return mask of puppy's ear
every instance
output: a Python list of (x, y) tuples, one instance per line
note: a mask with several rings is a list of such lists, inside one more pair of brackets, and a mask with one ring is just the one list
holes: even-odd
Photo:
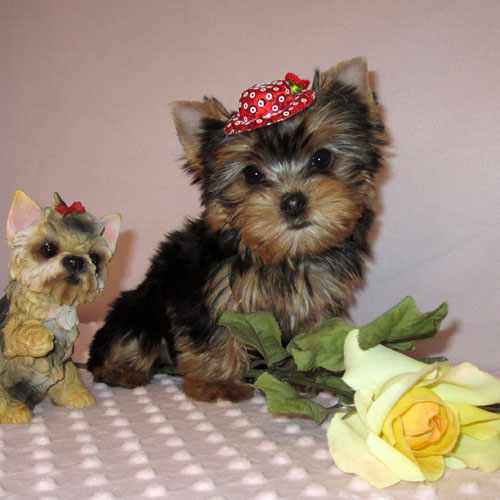
[(373, 92), (370, 86), (368, 67), (365, 57), (358, 57), (353, 59), (342, 62), (324, 72), (320, 73), (318, 85), (320, 91), (327, 90), (335, 83), (339, 83), (354, 88), (357, 94), (362, 100), (371, 110), (376, 107), (374, 100)]
[(7, 240), (10, 245), (13, 242), (15, 235), (19, 232), (27, 228), (41, 219), (42, 215), (42, 209), (27, 195), (22, 191), (16, 191), (9, 212), (6, 225), (6, 230)]
[(353, 88), (363, 103), (367, 105), (370, 118), (375, 121), (379, 121), (380, 117), (380, 111), (375, 100), (375, 96), (370, 84), (370, 75), (368, 69), (367, 62), (364, 57), (358, 57), (340, 63), (326, 71), (320, 73), (316, 81), (319, 93), (328, 93), (334, 86), (337, 83)]
[(111, 214), (102, 218), (100, 222), (103, 226), (102, 234), (101, 234), (107, 243), (113, 255), (116, 248), (117, 241), (119, 236), (122, 219), (121, 214)]
[(179, 139), (184, 150), (184, 155), (187, 162), (187, 170), (194, 175), (196, 180), (201, 177), (202, 162), (200, 157), (202, 141), (202, 136), (206, 129), (207, 120), (219, 121), (221, 130), (225, 121), (229, 118), (230, 114), (220, 102), (214, 98), (205, 98), (203, 102), (197, 101), (178, 101), (173, 103), (171, 107), (175, 125)]

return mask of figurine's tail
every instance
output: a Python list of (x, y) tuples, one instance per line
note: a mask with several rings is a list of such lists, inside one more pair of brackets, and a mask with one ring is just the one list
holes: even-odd
[(169, 326), (162, 297), (158, 290), (143, 283), (137, 289), (123, 293), (114, 303), (107, 317), (104, 325), (97, 333), (92, 343), (87, 367), (93, 373), (95, 381), (129, 388), (146, 384), (154, 372), (155, 367), (159, 364), (162, 351), (166, 350), (163, 346), (167, 341)]

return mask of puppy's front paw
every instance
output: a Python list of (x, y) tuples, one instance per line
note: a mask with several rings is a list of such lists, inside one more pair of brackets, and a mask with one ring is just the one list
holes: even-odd
[(92, 371), (95, 382), (104, 383), (110, 386), (122, 387), (131, 389), (137, 387), (145, 385), (150, 381), (150, 375), (148, 371), (140, 370), (134, 370), (132, 367), (108, 366), (99, 367), (101, 366), (92, 368)]
[(249, 399), (253, 396), (254, 390), (252, 386), (239, 381), (211, 382), (186, 377), (184, 380), (183, 389), (187, 396), (198, 401), (215, 401), (221, 399), (237, 402)]

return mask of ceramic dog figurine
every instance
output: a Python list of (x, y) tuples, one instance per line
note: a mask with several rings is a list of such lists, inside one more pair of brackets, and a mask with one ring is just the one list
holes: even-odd
[(89, 213), (79, 201), (68, 206), (56, 192), (51, 207), (41, 208), (23, 192), (17, 191), (11, 206), (6, 227), (8, 244), (13, 249), (10, 265), (10, 280), (0, 304), (0, 423), (27, 423), (31, 421), (33, 407), (47, 395), (55, 404), (72, 408), (80, 408), (95, 404), (95, 399), (80, 381), (77, 369), (70, 359), (78, 332), (77, 305), (94, 300), (104, 287), (108, 264), (115, 250), (121, 219), (116, 213), (99, 220)]

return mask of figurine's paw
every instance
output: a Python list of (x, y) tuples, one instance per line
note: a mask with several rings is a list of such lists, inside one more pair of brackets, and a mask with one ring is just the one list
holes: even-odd
[(39, 357), (44, 356), (54, 349), (53, 334), (38, 321), (29, 321), (24, 324), (10, 336), (6, 337), (5, 354), (8, 357), (20, 356)]
[(77, 409), (95, 405), (96, 401), (93, 395), (84, 387), (80, 386), (81, 387), (67, 387), (61, 394), (49, 394), (52, 400), (55, 404), (69, 408), (73, 408)]
[(6, 406), (4, 410), (0, 415), (0, 424), (27, 424), (31, 422), (32, 418), (32, 414), (30, 410), (27, 406), (20, 402), (16, 401), (9, 401)]
[(42, 326), (39, 326), (28, 330), (26, 339), (27, 353), (28, 356), (37, 357), (41, 357), (46, 355), (53, 350), (54, 346), (53, 339), (53, 334), (46, 328)]
[(65, 405), (66, 407), (75, 408), (82, 408), (95, 405), (96, 401), (94, 397), (87, 389), (82, 387), (77, 390), (71, 391), (68, 395)]

